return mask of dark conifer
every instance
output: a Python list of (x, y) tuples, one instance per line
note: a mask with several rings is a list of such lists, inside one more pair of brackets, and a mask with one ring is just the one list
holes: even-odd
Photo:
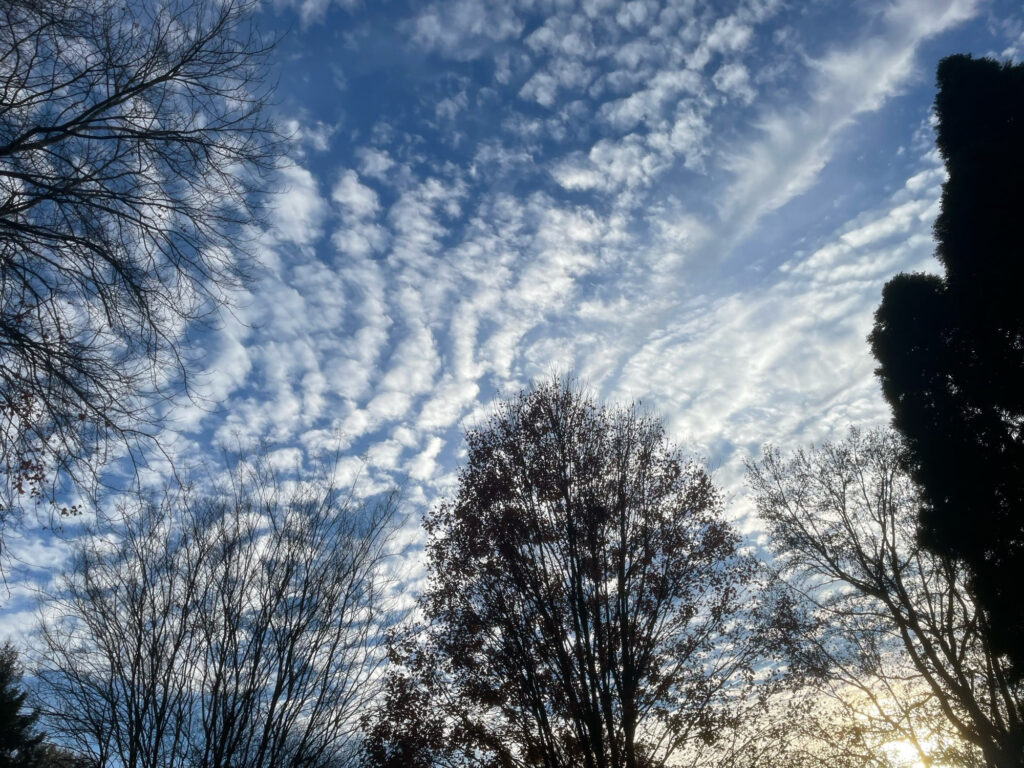
[(37, 753), (41, 750), (43, 735), (36, 728), (38, 713), (28, 710), (25, 705), (27, 694), (21, 687), (21, 675), (17, 661), (17, 653), (14, 647), (8, 643), (0, 648), (0, 768), (11, 768), (36, 764)]
[(1024, 303), (1021, 298), (1024, 268), (1024, 67), (960, 55), (944, 59), (938, 67), (937, 144), (949, 172), (934, 230), (944, 275), (900, 274), (886, 285), (870, 339), (884, 393), (893, 408), (894, 424), (909, 442), (909, 469), (924, 491), (919, 524), (923, 541), (930, 548), (963, 561), (970, 571), (976, 599), (986, 609), (994, 642), (1013, 660), (1017, 675), (1024, 674), (1024, 500)]

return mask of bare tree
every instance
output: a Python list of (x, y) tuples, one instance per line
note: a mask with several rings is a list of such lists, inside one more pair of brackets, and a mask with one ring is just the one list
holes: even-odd
[(860, 765), (888, 763), (865, 760), (864, 753), (883, 757), (886, 749), (904, 751), (924, 764), (1007, 768), (1024, 763), (1024, 685), (1011, 678), (1009, 661), (992, 646), (985, 614), (971, 598), (965, 566), (921, 548), (917, 538), (918, 489), (902, 469), (905, 447), (894, 433), (883, 431), (862, 433), (853, 429), (847, 440), (782, 459), (778, 452), (767, 448), (762, 460), (750, 467), (749, 477), (761, 516), (766, 521), (779, 562), (795, 590), (807, 599), (817, 615), (817, 630), (807, 636), (799, 664), (815, 672), (815, 695), (805, 702), (807, 737), (827, 758), (820, 765)]
[(723, 518), (720, 497), (705, 469), (686, 461), (666, 437), (661, 422), (635, 409), (606, 409), (568, 383), (552, 382), (504, 402), (486, 425), (467, 434), (468, 456), (455, 497), (427, 517), (429, 584), (421, 602), (425, 625), (395, 644), (395, 668), (368, 742), (368, 762), (383, 766), (447, 765), (635, 768), (702, 763), (710, 746), (725, 745), (737, 723), (757, 711), (773, 677), (766, 661), (779, 640), (759, 613), (755, 563), (739, 551), (739, 537)]
[(375, 694), (382, 661), (379, 639), (392, 620), (385, 564), (396, 505), (392, 497), (368, 508), (355, 504), (330, 483), (316, 482), (295, 488), (260, 473), (245, 475), (229, 496), (176, 494), (157, 503), (132, 504), (125, 512), (123, 533), (115, 539), (97, 536), (84, 545), (55, 602), (45, 609), (56, 614), (44, 622), (39, 679), (51, 730), (103, 768), (315, 768), (342, 765), (354, 753), (359, 736), (358, 717)]
[(269, 49), (255, 32), (249, 15), (257, 0), (8, 0), (0, 5), (0, 470), (6, 477), (0, 523), (24, 495), (45, 496), (64, 475), (80, 482), (113, 445), (137, 459), (158, 430), (154, 406), (187, 383), (188, 366), (181, 347), (190, 322), (207, 316), (225, 301), (246, 271), (245, 227), (255, 219), (256, 193), (275, 161), (280, 143), (264, 112), (268, 92), (264, 62)]

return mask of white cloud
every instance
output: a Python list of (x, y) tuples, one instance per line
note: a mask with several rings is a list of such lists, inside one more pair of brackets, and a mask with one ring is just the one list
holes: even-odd
[(271, 216), (272, 232), (281, 240), (298, 245), (308, 245), (320, 236), (321, 228), (327, 209), (325, 202), (319, 193), (317, 181), (308, 170), (298, 165), (292, 164), (280, 169), (283, 187), (274, 197)]
[(398, 466), (400, 457), (404, 448), (399, 442), (392, 440), (378, 441), (367, 450), (366, 459), (367, 464), (373, 467), (389, 471), (395, 470)]
[(368, 218), (374, 216), (380, 208), (378, 197), (373, 189), (361, 183), (357, 173), (352, 170), (346, 170), (339, 177), (332, 191), (332, 200), (342, 206), (346, 214), (358, 219)]
[(585, 156), (577, 155), (570, 156), (553, 167), (552, 175), (559, 184), (568, 189), (597, 189), (609, 191), (617, 188), (643, 186), (667, 167), (666, 161), (659, 153), (652, 151), (642, 137), (634, 134), (617, 141), (604, 139), (596, 143)]
[(523, 42), (533, 53), (557, 56), (589, 58), (595, 54), (596, 48), (593, 38), (592, 23), (585, 15), (553, 15), (524, 38)]
[(284, 133), (290, 137), (293, 145), (310, 149), (316, 152), (326, 152), (330, 147), (330, 141), (337, 129), (338, 125), (330, 125), (318, 120), (305, 122), (294, 118), (284, 121)]
[(638, 123), (655, 124), (659, 122), (667, 106), (675, 103), (681, 93), (695, 94), (700, 92), (702, 85), (700, 76), (692, 70), (676, 69), (658, 72), (650, 81), (647, 87), (637, 91), (624, 98), (603, 104), (598, 113), (600, 118), (619, 130), (632, 130)]
[(523, 29), (523, 23), (516, 15), (510, 4), (502, 3), (488, 3), (483, 0), (452, 0), (448, 2), (433, 2), (425, 6), (406, 26), (414, 43), (427, 50), (439, 52), (454, 59), (463, 60), (473, 59), (486, 52), (491, 44), (518, 37)]
[(408, 411), (412, 400), (411, 396), (403, 392), (395, 391), (385, 391), (371, 399), (366, 408), (367, 413), (374, 421), (393, 422), (403, 417)]
[(717, 53), (733, 53), (742, 52), (749, 44), (753, 35), (753, 28), (734, 15), (717, 20), (709, 33), (704, 36), (699, 45), (687, 58), (687, 66), (697, 70), (703, 69), (708, 63), (713, 55)]
[(749, 43), (752, 37), (752, 28), (747, 24), (743, 23), (735, 16), (730, 16), (718, 21), (704, 42), (710, 50), (718, 52), (733, 52), (742, 51)]
[(312, 24), (324, 22), (328, 10), (333, 4), (349, 11), (354, 11), (362, 4), (363, 0), (274, 0), (274, 4), (278, 6), (288, 6), (298, 10), (303, 27)]
[(627, 29), (633, 29), (642, 25), (650, 19), (657, 11), (657, 4), (648, 0), (631, 0), (628, 2), (622, 3), (615, 17), (618, 24)]
[(518, 94), (521, 99), (534, 101), (543, 106), (550, 107), (554, 105), (558, 87), (558, 82), (551, 74), (544, 72), (539, 72), (523, 85)]
[(675, 115), (664, 130), (651, 133), (647, 139), (648, 146), (667, 158), (682, 158), (684, 166), (692, 170), (701, 170), (704, 158), (709, 152), (707, 140), (711, 132), (711, 128), (704, 114), (687, 101), (678, 105)]
[(197, 429), (210, 408), (225, 402), (229, 395), (242, 385), (253, 366), (251, 354), (246, 343), (249, 339), (250, 329), (241, 323), (236, 314), (224, 313), (222, 322), (205, 345), (209, 353), (202, 366), (202, 372), (194, 380), (198, 403), (180, 406), (175, 412), (174, 429), (187, 432)]
[(455, 426), (474, 401), (480, 391), (477, 383), (473, 380), (459, 380), (446, 375), (435, 389), (431, 397), (424, 403), (416, 423), (418, 430), (433, 430), (446, 429)]
[(434, 436), (429, 439), (426, 447), (410, 461), (407, 470), (410, 477), (414, 479), (424, 481), (429, 480), (435, 475), (437, 468), (437, 458), (445, 443), (440, 437)]
[(811, 104), (807, 107), (765, 112), (758, 123), (762, 138), (725, 156), (726, 166), (736, 179), (721, 199), (720, 210), (728, 230), (745, 234), (761, 215), (777, 209), (809, 188), (830, 158), (838, 135), (860, 114), (879, 109), (913, 75), (917, 48), (925, 40), (969, 18), (977, 10), (974, 0), (902, 0), (887, 7), (883, 18), (890, 24), (882, 32), (855, 45), (831, 50), (811, 64), (815, 72)]
[[(929, 232), (939, 191), (934, 168), (917, 173), (880, 208), (863, 213), (843, 225), (810, 254), (796, 256), (759, 281), (756, 290), (746, 289), (714, 297), (698, 296), (677, 304), (661, 323), (648, 317), (626, 347), (632, 349), (613, 390), (618, 398), (642, 397), (667, 415), (674, 435), (694, 450), (721, 464), (719, 482), (736, 484), (742, 476), (742, 459), (753, 455), (768, 440), (786, 448), (842, 434), (849, 424), (870, 425), (884, 423), (889, 415), (873, 375), (874, 364), (865, 340), (883, 283), (897, 271), (927, 265), (933, 245)], [(922, 185), (921, 178), (932, 178), (932, 184)]]
[(408, 335), (398, 342), (391, 356), (387, 369), (379, 379), (379, 387), (384, 390), (392, 390), (411, 395), (417, 395), (430, 391), (441, 363), (431, 333), (426, 327), (419, 325), (411, 329)]
[(743, 103), (748, 104), (754, 99), (755, 93), (750, 83), (749, 73), (744, 65), (737, 61), (721, 66), (716, 72), (712, 78), (715, 87), (728, 95), (740, 99)]
[[(322, 268), (282, 255), (277, 286), (268, 285), (258, 312), (274, 329), (273, 338), (243, 339), (250, 370), (241, 356), (225, 364), (241, 381), (258, 383), (262, 399), (242, 400), (228, 422), (250, 434), (301, 432), (310, 445), (341, 438), (350, 446), (387, 443), (372, 454), (377, 469), (412, 473), (419, 482), (451, 465), (451, 431), (480, 407), (481, 392), (522, 384), (531, 376), (569, 365), (601, 379), (611, 392), (657, 392), (656, 403), (713, 451), (716, 434), (753, 435), (759, 414), (775, 418), (792, 403), (778, 393), (788, 386), (838, 410), (845, 395), (820, 383), (830, 370), (859, 377), (870, 363), (844, 368), (840, 357), (862, 343), (865, 286), (924, 250), (934, 168), (908, 181), (903, 197), (875, 217), (853, 219), (831, 241), (786, 265), (762, 299), (753, 301), (739, 289), (698, 301), (685, 282), (748, 232), (761, 217), (807, 189), (831, 155), (843, 127), (864, 111), (881, 108), (910, 78), (917, 44), (970, 11), (968, 3), (944, 3), (923, 22), (907, 11), (909, 0), (885, 10), (871, 37), (830, 49), (812, 62), (809, 97), (764, 107), (750, 77), (758, 24), (775, 13), (775, 3), (746, 3), (722, 19), (642, 2), (559, 10), (527, 28), (513, 5), (459, 0), (425, 5), (400, 27), (416, 46), (457, 60), (492, 55), (512, 88), (491, 82), (488, 102), (473, 96), (473, 85), (460, 74), (457, 89), (424, 106), (428, 115), (480, 121), (484, 103), (500, 107), (493, 133), (482, 136), (466, 166), (443, 157), (386, 114), (377, 120), (370, 146), (357, 146), (331, 175), (333, 256)], [(281, 243), (312, 244), (328, 219), (315, 176), (296, 167)], [(507, 187), (535, 172), (548, 174), (566, 193), (600, 192), (595, 208), (534, 192), (510, 194)], [(739, 109), (752, 102), (761, 132), (756, 136), (720, 135), (716, 112), (723, 94)], [(814, 322), (840, 330), (835, 352), (816, 359)], [(867, 413), (872, 390), (857, 383), (852, 409)], [(771, 319), (784, 306), (793, 308), (794, 319)], [(718, 182), (724, 168), (734, 175), (727, 186)], [(688, 191), (690, 179), (699, 179), (701, 193)], [(241, 390), (229, 377), (223, 389)], [(534, 103), (550, 110), (539, 118)]]
[(355, 153), (361, 160), (360, 171), (363, 175), (380, 180), (385, 180), (387, 174), (395, 165), (394, 161), (386, 151), (373, 148), (362, 147)]

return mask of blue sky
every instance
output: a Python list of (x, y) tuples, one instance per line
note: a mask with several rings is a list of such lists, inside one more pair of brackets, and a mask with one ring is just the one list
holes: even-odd
[[(672, 438), (713, 467), (739, 525), (756, 537), (742, 483), (742, 464), (767, 441), (788, 449), (887, 421), (865, 339), (883, 282), (899, 271), (933, 269), (931, 232), (943, 175), (930, 124), (935, 65), (943, 55), (960, 52), (1020, 60), (1024, 55), (1024, 14), (1018, 2), (968, 0), (675, 2), (671, 0), (456, 0), (439, 2), (278, 1), (265, 3), (258, 23), (270, 34), (285, 32), (272, 66), (280, 82), (276, 108), (294, 138), (258, 245), (264, 272), (215, 332), (201, 336), (195, 352), (208, 371), (197, 382), (211, 407), (182, 406), (169, 422), (168, 444), (186, 464), (265, 441), (284, 468), (317, 452), (340, 451), (339, 474), (365, 494), (400, 485), (413, 519), (403, 542), (417, 541), (416, 514), (451, 489), (462, 450), (461, 432), (488, 414), (494, 398), (554, 373), (574, 372), (607, 401), (640, 400), (665, 417)], [(67, 545), (30, 529), (11, 543), (23, 565), (7, 599), (8, 632), (29, 625), (31, 598), (18, 579), (59, 570)]]

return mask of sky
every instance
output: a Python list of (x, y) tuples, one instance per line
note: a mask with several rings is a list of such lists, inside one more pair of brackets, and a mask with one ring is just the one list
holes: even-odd
[[(934, 146), (931, 109), (936, 62), (952, 53), (1024, 59), (1024, 11), (1019, 2), (999, 0), (740, 0), (736, 2), (579, 0), (265, 0), (257, 22), (265, 33), (281, 37), (270, 66), (278, 84), (274, 110), (292, 138), (257, 246), (262, 271), (215, 330), (202, 333), (192, 354), (206, 371), (195, 380), (203, 404), (184, 404), (168, 417), (166, 442), (184, 464), (262, 445), (284, 469), (318, 455), (336, 456), (339, 481), (368, 496), (398, 486), (409, 521), (399, 540), (413, 582), (418, 569), (419, 515), (454, 488), (466, 428), (481, 424), (497, 399), (553, 375), (574, 374), (606, 403), (639, 402), (664, 418), (671, 439), (709, 465), (728, 498), (728, 513), (754, 542), (760, 533), (743, 484), (743, 464), (769, 442), (786, 451), (889, 421), (866, 340), (883, 283), (900, 271), (936, 271), (931, 232), (944, 174)], [(3, 634), (16, 634), (35, 621), (29, 582), (59, 571), (69, 551), (67, 540), (30, 529), (8, 536), (19, 564), (8, 580)]]

